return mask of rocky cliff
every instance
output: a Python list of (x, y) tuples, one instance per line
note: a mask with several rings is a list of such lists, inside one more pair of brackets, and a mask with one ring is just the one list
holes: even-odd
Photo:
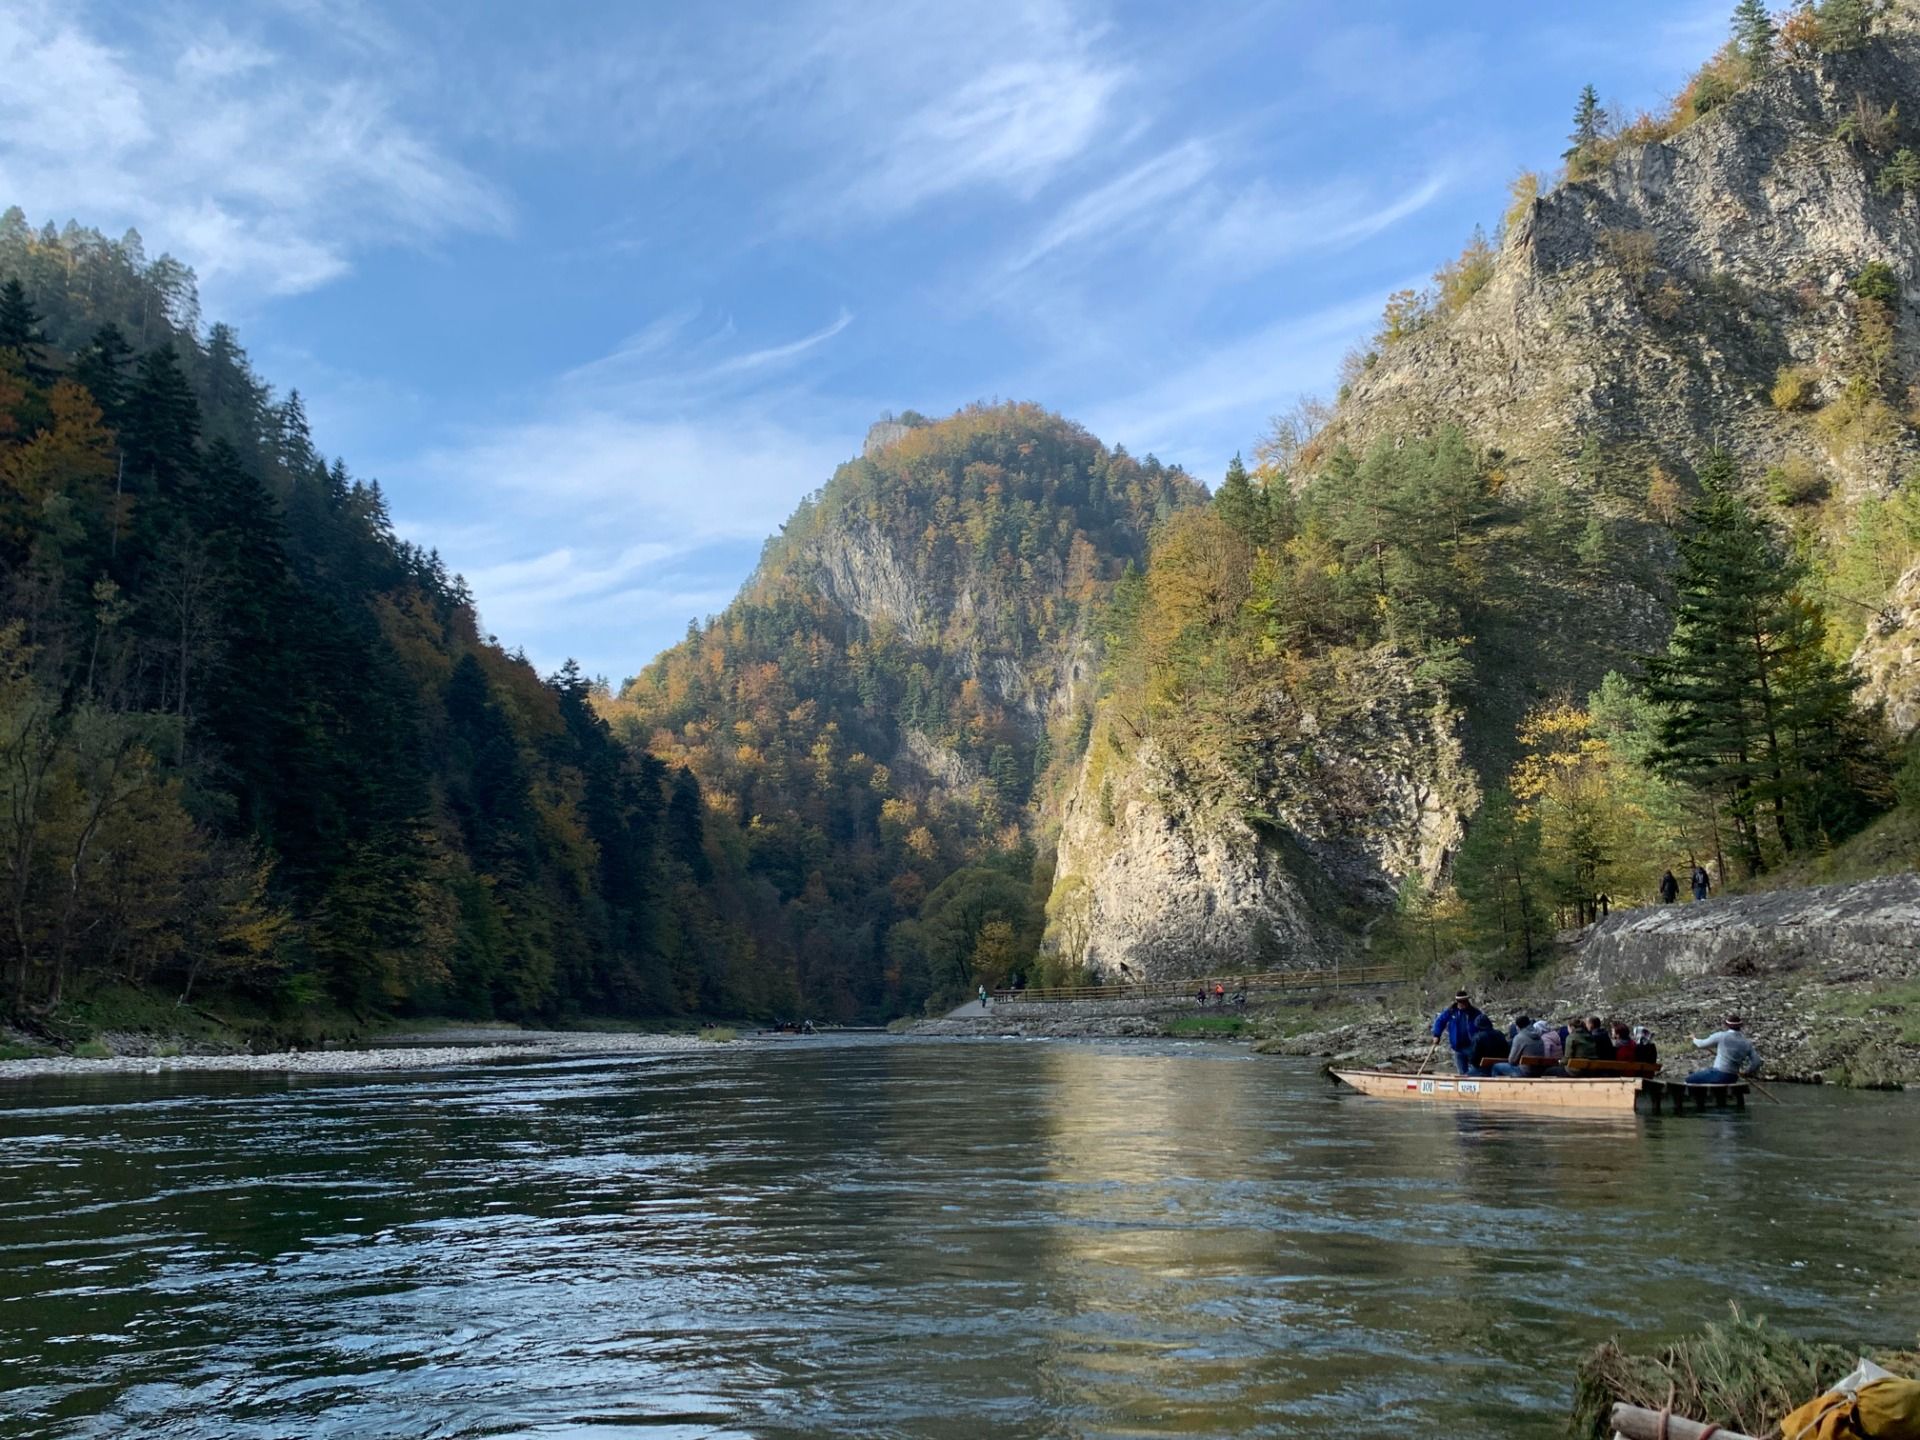
[[(1855, 282), (1873, 261), (1890, 266), (1899, 288), (1897, 314), (1920, 297), (1920, 197), (1884, 178), (1891, 156), (1913, 140), (1904, 117), (1920, 117), (1920, 38), (1899, 32), (1861, 48), (1782, 65), (1663, 142), (1622, 145), (1592, 179), (1561, 185), (1530, 203), (1504, 238), (1491, 279), (1460, 308), (1377, 348), (1351, 386), (1326, 439), (1364, 445), (1377, 437), (1459, 423), (1519, 479), (1547, 473), (1632, 501), (1642, 497), (1653, 465), (1684, 475), (1710, 447), (1724, 446), (1761, 468), (1798, 456), (1837, 485), (1867, 490), (1893, 484), (1920, 454), (1900, 383), (1885, 387), (1889, 411), (1863, 419), (1846, 392), (1867, 344)], [(1889, 369), (1896, 377), (1920, 376), (1920, 330), (1895, 323)]]
[(1161, 979), (1226, 970), (1308, 968), (1330, 964), (1355, 946), (1366, 925), (1413, 875), (1430, 884), (1440, 878), (1478, 796), (1457, 735), (1457, 716), (1415, 677), (1405, 657), (1382, 648), (1348, 661), (1338, 703), (1303, 712), (1287, 692), (1267, 697), (1266, 736), (1250, 772), (1209, 767), (1154, 736), (1130, 744), (1109, 727), (1090, 749), (1063, 818), (1049, 917), (1048, 943), (1057, 958), (1107, 979)]
[(1899, 736), (1910, 736), (1920, 729), (1920, 566), (1907, 570), (1872, 620), (1852, 660), (1863, 681), (1861, 696), (1863, 703), (1880, 705), (1892, 730)]
[[(1858, 501), (1889, 492), (1920, 459), (1920, 195), (1901, 177), (1920, 141), (1920, 40), (1903, 21), (1862, 47), (1784, 62), (1684, 128), (1648, 127), (1648, 142), (1611, 144), (1592, 176), (1541, 193), (1514, 216), (1479, 289), (1422, 300), (1363, 355), (1326, 429), (1308, 446), (1296, 482), (1339, 455), (1459, 426), (1478, 450), (1499, 493), (1547, 498), (1592, 538), (1575, 565), (1524, 535), (1505, 552), (1503, 586), (1521, 602), (1484, 616), (1471, 644), (1472, 681), (1438, 704), (1384, 709), (1310, 743), (1350, 787), (1282, 767), (1254, 780), (1210, 775), (1176, 742), (1143, 745), (1113, 763), (1091, 754), (1066, 816), (1048, 933), (1058, 952), (1106, 974), (1166, 974), (1294, 960), (1312, 964), (1351, 944), (1405, 876), (1436, 878), (1485, 777), (1504, 774), (1522, 715), (1555, 697), (1579, 697), (1665, 643), (1674, 519), (1708, 450), (1725, 447), (1801, 533), (1842, 534)], [(1868, 689), (1904, 733), (1920, 719), (1920, 593), (1911, 574), (1891, 597), (1847, 595), (1880, 609), (1857, 657)], [(1291, 744), (1281, 703), (1274, 749)]]

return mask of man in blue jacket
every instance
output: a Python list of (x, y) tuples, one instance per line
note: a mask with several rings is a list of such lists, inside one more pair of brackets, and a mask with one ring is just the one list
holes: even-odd
[(1482, 1013), (1472, 1003), (1466, 990), (1456, 992), (1452, 1005), (1436, 1017), (1431, 1032), (1436, 1039), (1445, 1038), (1454, 1055), (1458, 1074), (1465, 1075), (1472, 1073), (1471, 1055), (1477, 1023)]

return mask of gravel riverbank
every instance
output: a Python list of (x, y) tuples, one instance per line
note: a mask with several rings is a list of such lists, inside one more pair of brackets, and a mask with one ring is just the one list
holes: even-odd
[(474, 1037), (468, 1034), (401, 1037), (381, 1048), (293, 1051), (247, 1054), (117, 1055), (105, 1058), (45, 1057), (0, 1061), (0, 1081), (36, 1077), (124, 1073), (147, 1074), (168, 1071), (240, 1071), (333, 1074), (432, 1069), (520, 1060), (579, 1056), (662, 1053), (707, 1048), (711, 1043), (693, 1035), (567, 1032), (477, 1032), (500, 1037), (488, 1043), (460, 1043)]

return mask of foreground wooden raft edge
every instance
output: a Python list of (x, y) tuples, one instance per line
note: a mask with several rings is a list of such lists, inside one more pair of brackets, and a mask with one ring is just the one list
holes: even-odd
[(1570, 1077), (1517, 1078), (1425, 1075), (1401, 1071), (1333, 1069), (1331, 1075), (1362, 1093), (1377, 1097), (1556, 1111), (1629, 1113), (1641, 1108), (1657, 1113), (1666, 1101), (1679, 1113), (1691, 1099), (1695, 1108), (1744, 1106), (1748, 1085), (1689, 1085), (1685, 1082), (1637, 1077), (1580, 1078)]
[[(1611, 1425), (1616, 1436), (1629, 1440), (1698, 1440), (1709, 1433), (1710, 1427), (1702, 1423), (1622, 1403), (1615, 1403), (1611, 1413)], [(1744, 1434), (1718, 1428), (1711, 1428), (1712, 1440), (1754, 1440)]]

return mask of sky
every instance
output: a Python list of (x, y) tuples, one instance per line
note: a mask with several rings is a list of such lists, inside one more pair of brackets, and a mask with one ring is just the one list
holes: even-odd
[(874, 418), (908, 407), (936, 417), (974, 400), (1033, 399), (1137, 454), (1155, 454), (1209, 481), (1301, 395), (1330, 393), (1341, 354), (1371, 333), (1387, 293), (1424, 282), (1482, 224), (1494, 228), (1515, 173), (1557, 163), (1578, 89), (1590, 80), (1617, 109), (1658, 105), (1722, 40), (1732, 0), (1496, 0), (1143, 4), (1072, 0), (729, 0), (713, 3), (288, 0), (0, 0), (0, 205), (117, 234), (128, 226), (197, 269), (205, 317), (233, 322), (266, 380), (302, 392), (319, 446), (383, 485), (400, 531), (437, 549), (475, 590), (485, 628), (548, 671), (570, 657), (617, 683), (728, 601), (783, 518), (855, 453)]

